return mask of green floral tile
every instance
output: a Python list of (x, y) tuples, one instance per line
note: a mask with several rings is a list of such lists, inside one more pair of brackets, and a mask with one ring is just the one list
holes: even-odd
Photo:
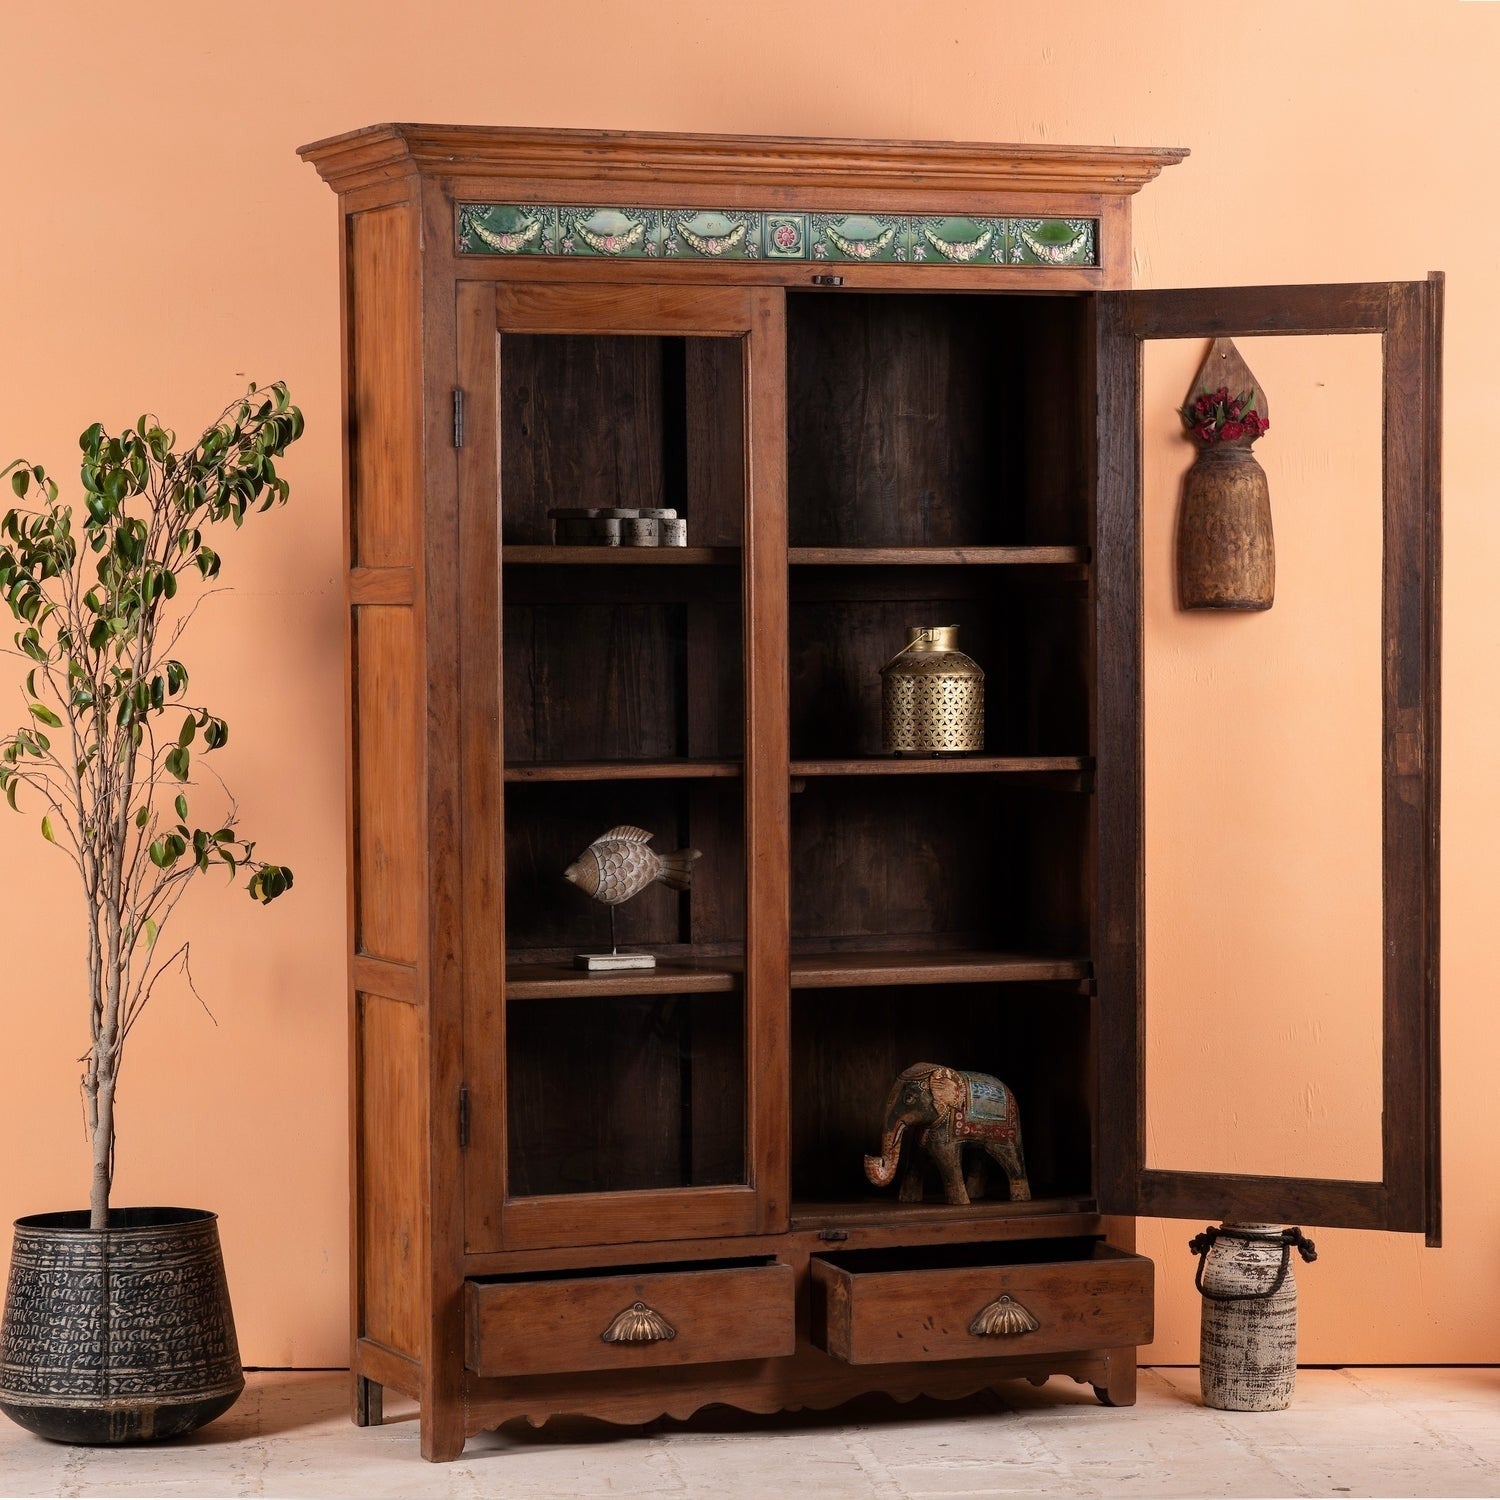
[(780, 213), (767, 213), (761, 216), (764, 221), (764, 253), (768, 259), (806, 260), (808, 256), (809, 215), (803, 214)]
[(458, 218), (459, 249), (461, 253), (503, 255), (556, 253), (556, 229), (558, 212), (556, 208), (531, 205), (491, 205), (477, 204), (460, 206)]
[(639, 259), (660, 253), (660, 215), (651, 209), (559, 208), (557, 253), (568, 256)]
[(662, 211), (665, 253), (672, 256), (724, 260), (759, 259), (764, 253), (762, 215), (756, 212), (668, 211)]
[(1097, 221), (1086, 219), (1017, 219), (1010, 221), (1011, 235), (1010, 261), (1014, 264), (1049, 266), (1091, 266), (1097, 264)]
[(457, 211), (458, 252), (473, 255), (746, 261), (759, 259), (854, 264), (908, 263), (956, 266), (1001, 265), (1051, 267), (1098, 266), (1098, 220), (1089, 219), (1015, 219), (954, 215), (897, 215), (505, 204), (463, 204)]
[(811, 214), (810, 246), (812, 259), (839, 262), (870, 263), (895, 262), (903, 259), (907, 236), (907, 221), (899, 216), (818, 214)]
[(915, 262), (930, 261), (944, 264), (1005, 263), (1008, 249), (1007, 220), (994, 218), (917, 216), (909, 220), (909, 258)]

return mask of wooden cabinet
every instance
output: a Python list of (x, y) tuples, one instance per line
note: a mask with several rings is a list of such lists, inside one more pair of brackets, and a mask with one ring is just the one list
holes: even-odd
[[(1436, 1231), (1437, 381), (1441, 283), (1131, 293), (1130, 196), (1184, 152), (778, 140), (379, 125), (303, 149), (340, 196), (346, 369), (354, 1391), (356, 1419), (377, 1421), (386, 1384), (420, 1400), (423, 1454), (451, 1459), (469, 1435), (513, 1416), (575, 1411), (633, 1422), (721, 1401), (760, 1411), (837, 1403), (861, 1392), (965, 1394), (1015, 1376), (1069, 1375), (1128, 1405), (1138, 1344), (1151, 1338), (1151, 1264), (1131, 1253), (1136, 1212)], [(1140, 368), (1148, 339), (1315, 331), (1379, 333), (1384, 349), (1384, 1158), (1380, 1181), (1330, 1182), (1147, 1169), (1143, 1084)], [(1001, 1077), (1021, 1107), (1031, 1199), (1012, 1202), (1001, 1174), (968, 1206), (874, 1189), (864, 1175), (892, 1080), (920, 1059)], [(987, 673), (983, 754), (895, 759), (881, 750), (879, 670), (915, 625), (951, 624)], [(655, 952), (655, 969), (587, 974), (572, 959), (609, 943), (607, 912), (559, 877), (598, 834), (625, 824), (701, 852), (689, 895), (655, 885), (618, 911), (621, 944)], [(684, 548), (557, 546), (549, 510), (673, 507), (689, 524)]]

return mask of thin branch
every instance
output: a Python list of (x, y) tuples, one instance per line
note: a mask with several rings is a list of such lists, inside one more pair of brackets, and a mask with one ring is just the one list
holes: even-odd
[(184, 941), (156, 970), (145, 987), (125, 1026), (118, 1047), (123, 1047), (124, 1041), (149, 1002), (157, 982), (168, 968), (179, 961), (190, 990), (216, 1027), (217, 1020), (199, 992), (193, 979), (189, 963), (190, 941)]

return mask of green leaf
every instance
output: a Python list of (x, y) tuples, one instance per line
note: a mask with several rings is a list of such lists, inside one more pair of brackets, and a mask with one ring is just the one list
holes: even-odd
[(30, 703), (29, 707), (32, 715), (42, 723), (51, 728), (60, 728), (62, 723), (60, 719), (53, 711), (38, 703)]
[(149, 856), (153, 864), (160, 868), (166, 868), (171, 861), (165, 843), (160, 840), (152, 842), (149, 848)]
[(188, 805), (186, 799), (183, 795), (179, 794), (175, 797), (174, 805), (180, 819), (186, 820), (188, 814)]
[(29, 487), (30, 475), (26, 470), (22, 469), (12, 474), (11, 479), (12, 489), (18, 498), (24, 498)]
[(266, 865), (251, 878), (248, 889), (253, 898), (265, 905), (292, 888), (293, 881), (292, 872), (288, 867)]
[(135, 818), (136, 828), (143, 828), (150, 819), (150, 810), (148, 806), (143, 806), (137, 810)]
[(179, 733), (178, 740), (178, 746), (184, 748), (190, 745), (194, 737), (196, 725), (193, 715), (189, 714), (186, 718)]
[(55, 842), (53, 828), (50, 817), (44, 815), (41, 821), (41, 831), (44, 838), (50, 842)]
[(148, 949), (154, 947), (159, 929), (155, 919), (148, 917), (144, 924), (144, 932), (147, 942)]

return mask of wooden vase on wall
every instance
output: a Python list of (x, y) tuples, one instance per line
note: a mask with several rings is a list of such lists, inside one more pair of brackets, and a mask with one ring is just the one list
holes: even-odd
[(1185, 478), (1177, 532), (1177, 561), (1179, 604), (1182, 609), (1267, 610), (1273, 605), (1275, 589), (1275, 551), (1267, 476), (1247, 444), (1215, 443), (1201, 446)]

